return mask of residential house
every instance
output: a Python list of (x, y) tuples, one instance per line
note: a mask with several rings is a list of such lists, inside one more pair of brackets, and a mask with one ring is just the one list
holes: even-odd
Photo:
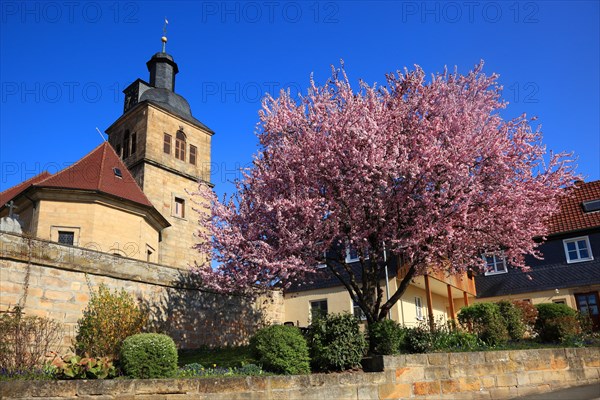
[[(455, 319), (458, 311), (462, 306), (467, 305), (474, 300), (476, 293), (473, 279), (465, 274), (458, 276), (447, 276), (443, 273), (438, 272), (414, 278), (402, 297), (390, 310), (390, 319), (398, 322), (407, 326), (415, 326), (428, 320), (445, 322), (451, 319)], [(360, 318), (364, 318), (359, 306), (353, 302), (347, 290), (333, 274), (323, 265), (320, 269), (321, 273), (314, 276), (314, 280), (295, 284), (284, 291), (284, 297), (285, 321), (301, 327), (309, 325), (314, 317), (320, 313), (334, 313), (349, 312)], [(390, 257), (387, 267), (387, 280), (385, 270), (381, 277), (381, 284), (384, 289), (384, 300), (395, 293), (407, 271), (407, 266), (397, 257)], [(353, 256), (352, 252), (348, 251), (346, 261), (352, 269), (360, 281), (361, 269), (358, 258)]]
[(596, 328), (600, 328), (599, 296), (600, 288), (600, 180), (586, 183), (578, 182), (574, 190), (560, 199), (560, 212), (549, 220), (549, 234), (543, 244), (538, 247), (543, 255), (543, 261), (528, 256), (525, 263), (532, 268), (528, 273), (511, 267), (501, 256), (487, 257), (489, 271), (476, 277), (477, 301), (524, 300), (537, 304), (542, 303), (563, 303), (585, 314), (589, 314), (595, 324)]

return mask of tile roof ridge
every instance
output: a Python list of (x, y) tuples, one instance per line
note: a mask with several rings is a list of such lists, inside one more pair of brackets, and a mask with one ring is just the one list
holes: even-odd
[[(95, 153), (102, 146), (108, 142), (103, 142), (91, 151), (86, 154), (81, 158), (77, 161), (65, 168), (61, 170), (40, 182), (33, 185), (36, 186), (43, 186), (43, 183), (52, 179), (58, 178), (62, 175), (67, 173), (67, 171), (72, 170)], [(99, 179), (98, 182), (99, 184)]]
[(98, 186), (97, 184), (98, 189), (102, 188), (103, 186), (103, 173), (106, 161), (107, 153), (106, 155), (108, 142), (105, 141), (101, 144), (102, 148), (102, 153), (100, 163), (100, 167), (98, 177)]
[(0, 198), (7, 193), (12, 190), (20, 186), (22, 186), (31, 181), (34, 181), (35, 179), (40, 177), (44, 175), (44, 177), (42, 181), (47, 179), (49, 177), (53, 175), (46, 170), (45, 170), (40, 173), (19, 183), (8, 188), (1, 192), (0, 193)]

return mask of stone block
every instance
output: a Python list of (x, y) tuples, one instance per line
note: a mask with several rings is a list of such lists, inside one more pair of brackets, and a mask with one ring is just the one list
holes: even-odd
[[(195, 379), (138, 379), (134, 381), (134, 390), (136, 395), (153, 394), (177, 394), (198, 393), (199, 380)], [(232, 379), (231, 387), (236, 387), (235, 383), (235, 379)]]
[(523, 386), (527, 386), (531, 384), (531, 383), (529, 375), (530, 374), (524, 373), (520, 374), (517, 374), (516, 376), (517, 380), (517, 384), (519, 387)]
[(79, 381), (79, 385), (77, 387), (77, 395), (78, 397), (86, 395), (89, 396), (91, 395), (96, 396), (109, 393), (129, 394), (132, 395), (135, 393), (135, 380), (88, 380), (86, 381)]
[(405, 360), (405, 362), (404, 366), (423, 366), (427, 365), (428, 360), (426, 354), (408, 354), (404, 356)]
[(72, 299), (73, 299), (73, 294), (70, 292), (65, 292), (46, 289), (44, 293), (44, 297), (47, 299), (51, 300), (68, 301)]
[(496, 399), (501, 400), (510, 399), (518, 396), (517, 387), (501, 387), (499, 388), (492, 388), (489, 390), (490, 396), (491, 399), (496, 400)]
[(378, 400), (380, 399), (378, 386), (373, 385), (369, 385), (371, 386), (362, 386), (357, 389), (357, 394), (358, 400)]
[(496, 378), (496, 382), (498, 387), (518, 386), (517, 385), (518, 383), (517, 378), (515, 374), (507, 374), (503, 375), (498, 375)]
[(519, 397), (544, 393), (545, 393), (551, 390), (550, 385), (545, 385), (541, 384), (543, 385), (530, 386), (526, 387), (517, 387), (517, 393)]
[(461, 392), (470, 392), (479, 391), (481, 387), (481, 384), (479, 378), (475, 377), (464, 377), (458, 379)]
[(359, 373), (345, 372), (338, 375), (338, 381), (340, 385), (349, 385), (360, 386), (364, 383), (364, 379), (365, 375), (364, 373)]
[(544, 382), (554, 384), (566, 382), (567, 379), (567, 375), (563, 372), (565, 371), (544, 371)]
[(395, 374), (395, 381), (399, 383), (409, 383), (413, 382), (417, 380), (425, 380), (425, 368), (421, 367), (404, 367), (396, 369)]
[(427, 358), (429, 365), (436, 366), (447, 366), (449, 358), (447, 353), (435, 353), (433, 354), (429, 354), (428, 353)]
[(446, 379), (450, 377), (449, 368), (446, 366), (430, 366), (425, 368), (425, 380), (433, 380)]
[(485, 352), (474, 352), (472, 353), (449, 353), (449, 365), (477, 365), (485, 363)]
[(312, 374), (308, 376), (309, 378), (309, 382), (310, 386), (316, 387), (323, 386), (332, 386), (338, 384), (338, 379), (337, 375), (333, 374)]
[(415, 382), (413, 385), (413, 394), (418, 396), (421, 395), (429, 396), (430, 395), (440, 395), (441, 391), (441, 386), (439, 381), (432, 381), (434, 382), (426, 381), (422, 381), (420, 382)]
[(397, 384), (385, 383), (387, 384), (379, 385), (378, 392), (380, 399), (396, 399), (407, 398), (411, 397), (411, 384)]
[(447, 380), (442, 380), (441, 383), (441, 388), (442, 394), (453, 393), (459, 392), (460, 391), (460, 387), (459, 380), (455, 379), (449, 379)]
[(502, 363), (506, 362), (510, 360), (509, 351), (488, 351), (490, 352), (485, 352), (485, 358), (486, 362), (491, 363)]
[(487, 389), (494, 387), (496, 387), (496, 382), (495, 377), (491, 376), (481, 376), (480, 379), (481, 387)]

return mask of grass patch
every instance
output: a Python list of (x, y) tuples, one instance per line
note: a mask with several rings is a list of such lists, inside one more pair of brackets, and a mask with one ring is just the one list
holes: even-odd
[(228, 368), (235, 368), (250, 364), (257, 364), (257, 361), (251, 356), (249, 346), (241, 346), (237, 347), (207, 348), (202, 348), (191, 350), (179, 350), (179, 366), (183, 366), (187, 364), (197, 363), (209, 368), (216, 364), (217, 367)]

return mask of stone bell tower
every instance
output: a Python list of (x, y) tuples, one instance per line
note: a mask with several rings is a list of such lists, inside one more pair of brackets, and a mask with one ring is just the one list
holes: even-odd
[(151, 253), (158, 252), (158, 263), (186, 269), (200, 258), (198, 252), (191, 247), (198, 241), (194, 234), (198, 228), (198, 217), (192, 209), (192, 203), (188, 191), (194, 191), (199, 181), (210, 182), (211, 139), (214, 132), (193, 116), (188, 102), (175, 92), (175, 78), (179, 70), (172, 56), (166, 53), (167, 38), (162, 36), (163, 47), (161, 52), (154, 54), (146, 64), (149, 72), (149, 83), (139, 78), (124, 90), (125, 97), (123, 113), (106, 131), (109, 136), (109, 142), (120, 156), (145, 194), (159, 212), (167, 219), (171, 226), (162, 231), (158, 249), (145, 249)]

